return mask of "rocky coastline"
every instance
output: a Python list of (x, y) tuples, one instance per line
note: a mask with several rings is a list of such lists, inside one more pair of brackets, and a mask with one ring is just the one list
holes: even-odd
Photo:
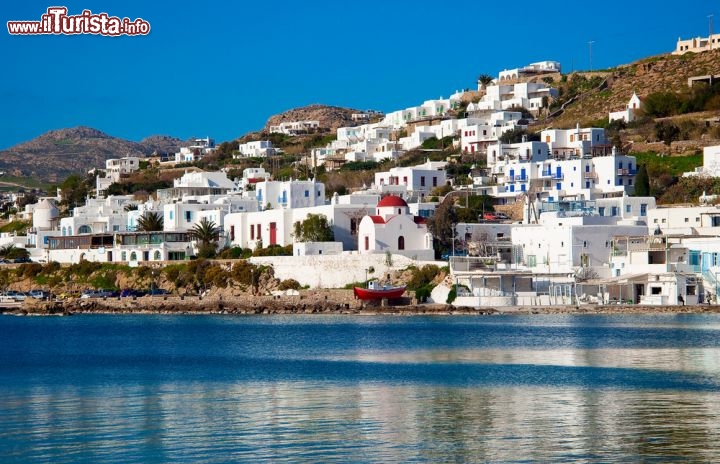
[(165, 296), (118, 298), (72, 299), (48, 301), (27, 300), (18, 306), (1, 308), (0, 313), (17, 315), (46, 315), (51, 316), (81, 314), (228, 314), (233, 315), (286, 314), (425, 315), (484, 315), (507, 314), (640, 314), (663, 313), (720, 313), (720, 305), (672, 306), (602, 305), (510, 307), (484, 308), (479, 309), (458, 307), (448, 304), (420, 304), (407, 298), (385, 304), (372, 302), (364, 302), (353, 298), (351, 290), (308, 290), (296, 295), (265, 295), (237, 294), (219, 292), (203, 296)]

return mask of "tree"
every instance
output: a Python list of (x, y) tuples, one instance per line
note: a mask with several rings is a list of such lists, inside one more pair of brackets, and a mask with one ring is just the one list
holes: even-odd
[(64, 203), (70, 207), (74, 207), (83, 204), (89, 192), (89, 188), (86, 179), (76, 174), (68, 176), (60, 186), (61, 194)]
[(669, 147), (673, 141), (678, 140), (681, 132), (678, 126), (670, 122), (664, 121), (660, 121), (655, 124), (655, 131), (657, 138), (661, 140)]
[(6, 259), (11, 260), (19, 258), (29, 258), (29, 251), (24, 248), (19, 248), (14, 245), (15, 244), (11, 244), (0, 248), (0, 257)]
[(293, 236), (296, 242), (319, 242), (334, 241), (334, 233), (332, 225), (328, 220), (327, 217), (321, 214), (308, 214), (307, 218), (301, 222), (295, 222)]
[(638, 168), (635, 179), (634, 196), (650, 196), (650, 187), (649, 178), (646, 165), (642, 164)]
[(478, 82), (484, 87), (491, 83), (494, 80), (493, 77), (487, 74), (480, 74), (478, 77)]
[(158, 212), (146, 211), (143, 215), (138, 218), (136, 230), (141, 231), (147, 232), (154, 231), (162, 231), (164, 228), (164, 219), (161, 213)]
[(453, 201), (452, 199), (448, 199), (439, 205), (436, 210), (434, 215), (428, 219), (428, 229), (436, 240), (440, 247), (439, 251), (451, 249), (455, 234), (455, 226), (457, 223), (457, 216)]
[(525, 137), (526, 141), (540, 141), (540, 133), (532, 133), (522, 128), (515, 128), (509, 130), (505, 132), (499, 137), (499, 142), (506, 144), (515, 143), (519, 143), (523, 141), (523, 137)]
[(216, 242), (220, 239), (221, 231), (214, 222), (209, 220), (206, 218), (202, 218), (199, 223), (195, 224), (192, 229), (188, 231), (188, 236), (192, 239), (197, 241), (200, 243), (198, 256), (202, 258), (209, 258), (215, 255)]

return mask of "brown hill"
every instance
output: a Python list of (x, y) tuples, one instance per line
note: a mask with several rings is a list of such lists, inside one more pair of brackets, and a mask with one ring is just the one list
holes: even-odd
[(265, 126), (264, 131), (268, 130), (270, 126), (286, 122), (309, 120), (318, 120), (321, 128), (330, 131), (334, 131), (341, 127), (357, 125), (358, 123), (352, 120), (351, 115), (362, 111), (353, 109), (316, 104), (313, 104), (308, 106), (291, 109), (280, 114), (270, 117)]
[(609, 112), (623, 109), (633, 92), (642, 98), (653, 92), (682, 92), (688, 88), (688, 79), (696, 76), (720, 74), (720, 49), (701, 53), (688, 53), (684, 55), (674, 55), (668, 54), (645, 58), (633, 63), (602, 71), (592, 72), (579, 72), (568, 75), (558, 83), (557, 79), (550, 84), (567, 91), (575, 75), (590, 81), (594, 76), (602, 84), (582, 92), (573, 103), (569, 104), (559, 116), (546, 121), (540, 120), (538, 125), (543, 126), (551, 125), (557, 128), (569, 128), (580, 122), (581, 124), (600, 119), (606, 119)]
[(104, 168), (106, 159), (128, 156), (144, 157), (156, 151), (176, 151), (185, 143), (177, 139), (164, 136), (150, 137), (138, 143), (111, 136), (96, 129), (81, 126), (75, 128), (50, 131), (32, 140), (14, 146), (8, 149), (0, 151), (0, 169), (12, 176), (32, 178), (47, 183), (60, 183), (69, 175), (75, 173), (84, 173), (93, 167)]

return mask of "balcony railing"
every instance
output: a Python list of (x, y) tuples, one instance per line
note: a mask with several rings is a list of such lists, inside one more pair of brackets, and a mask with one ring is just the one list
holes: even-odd
[(587, 179), (596, 179), (598, 178), (598, 174), (595, 172), (585, 172), (584, 174), (584, 178)]
[(564, 178), (564, 174), (562, 173), (556, 173), (552, 174), (552, 179), (557, 180), (563, 180)]

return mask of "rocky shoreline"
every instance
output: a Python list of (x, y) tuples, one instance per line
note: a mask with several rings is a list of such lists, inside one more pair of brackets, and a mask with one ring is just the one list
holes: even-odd
[(505, 314), (639, 314), (662, 313), (720, 313), (720, 306), (712, 305), (680, 306), (597, 305), (565, 306), (502, 307), (477, 309), (456, 307), (448, 304), (419, 304), (406, 298), (392, 304), (370, 303), (354, 299), (351, 291), (341, 290), (303, 291), (300, 295), (258, 295), (217, 293), (203, 297), (194, 296), (190, 297), (172, 296), (131, 298), (75, 299), (48, 301), (26, 300), (21, 306), (2, 308), (1, 312), (5, 314), (26, 315), (120, 314), (234, 314), (241, 315), (264, 314), (287, 314), (426, 315), (482, 315)]

